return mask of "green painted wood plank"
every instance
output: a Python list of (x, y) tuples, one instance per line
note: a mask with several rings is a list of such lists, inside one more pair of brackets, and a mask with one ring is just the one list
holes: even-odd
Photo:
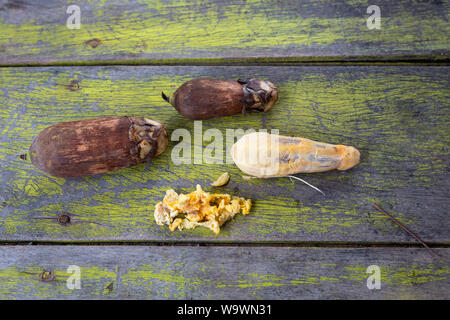
[[(354, 241), (409, 242), (413, 240), (387, 218), (373, 209), (372, 202), (381, 205), (427, 241), (449, 242), (448, 196), (449, 184), (449, 67), (192, 67), (184, 66), (162, 67), (66, 67), (0, 68), (0, 162), (1, 170), (0, 201), (1, 207), (0, 240), (157, 240), (260, 241)], [(108, 174), (78, 179), (66, 179), (49, 177), (19, 158), (40, 130), (57, 122), (112, 115), (151, 116), (166, 123), (170, 137), (176, 128), (186, 128), (194, 137), (194, 122), (182, 117), (159, 96), (162, 89), (171, 94), (183, 81), (200, 76), (235, 79), (253, 76), (270, 80), (279, 86), (280, 100), (267, 114), (238, 115), (226, 118), (209, 120), (202, 123), (203, 130), (217, 128), (225, 137), (227, 129), (280, 129), (280, 134), (305, 137), (319, 141), (356, 146), (362, 152), (361, 163), (351, 170), (300, 175), (305, 179), (323, 190), (326, 197), (299, 182), (293, 184), (286, 178), (245, 181), (235, 164), (175, 165), (171, 158), (171, 152), (177, 141), (170, 142), (167, 151), (153, 162)], [(167, 228), (156, 225), (153, 216), (154, 206), (169, 188), (184, 192), (191, 192), (198, 182), (208, 191), (227, 192), (254, 200), (254, 207), (248, 216), (238, 216), (224, 227), (219, 237), (205, 229), (171, 233)], [(226, 170), (231, 173), (231, 182), (219, 190), (207, 186)], [(64, 212), (72, 214), (78, 222), (66, 227), (44, 217), (55, 217)], [(81, 89), (72, 92), (68, 86), (76, 79)], [(203, 141), (203, 152), (211, 141)]]
[[(171, 246), (167, 247), (109, 246), (1, 246), (0, 251), (0, 298), (5, 299), (407, 299), (447, 299), (450, 293), (450, 269), (448, 265), (438, 261), (424, 249), (400, 248), (357, 248), (339, 249), (325, 248), (259, 247), (199, 247)], [(368, 289), (367, 280), (371, 274), (366, 272), (370, 265), (378, 265), (380, 272), (380, 289)], [(80, 289), (68, 289), (67, 282), (72, 273), (67, 273), (67, 268), (72, 265), (78, 266), (80, 271)], [(52, 281), (44, 282), (39, 279), (44, 271), (52, 271), (55, 277)], [(449, 259), (450, 249), (436, 249), (441, 254)]]
[(336, 2), (331, 0), (315, 1), (220, 1), (216, 0), (198, 1), (171, 1), (167, 0), (151, 1), (99, 1), (81, 0), (76, 2), (81, 12), (81, 29), (69, 29), (65, 24), (70, 15), (65, 12), (74, 1), (51, 0), (27, 2), (8, 1), (0, 3), (0, 64), (38, 64), (95, 62), (105, 61), (119, 63), (135, 62), (160, 63), (171, 61), (186, 62), (239, 60), (260, 61), (277, 59), (281, 61), (344, 60), (437, 59), (449, 59), (450, 49), (449, 37), (450, 31), (448, 22), (450, 9), (450, 1), (395, 1), (381, 0), (376, 3), (380, 9), (381, 19), (380, 29), (368, 29), (367, 22), (368, 17), (367, 8), (374, 3), (368, 0), (358, 1), (349, 0)]

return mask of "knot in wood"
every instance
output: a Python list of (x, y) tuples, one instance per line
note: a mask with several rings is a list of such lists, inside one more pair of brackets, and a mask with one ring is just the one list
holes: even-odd
[(57, 218), (57, 222), (61, 225), (66, 226), (70, 224), (71, 224), (71, 218), (68, 214), (64, 213), (65, 214), (60, 214)]
[(76, 91), (81, 89), (81, 86), (79, 81), (77, 80), (72, 80), (69, 85), (68, 87), (70, 91)]
[(54, 280), (55, 278), (55, 274), (53, 270), (46, 270), (44, 269), (42, 273), (39, 276), (39, 280), (45, 282), (49, 282)]

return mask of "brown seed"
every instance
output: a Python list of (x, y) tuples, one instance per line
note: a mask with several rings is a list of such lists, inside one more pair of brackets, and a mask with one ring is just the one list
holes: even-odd
[(163, 124), (157, 121), (144, 118), (123, 116), (121, 117), (109, 117), (83, 120), (56, 124), (45, 129), (35, 138), (30, 148), (31, 161), (39, 169), (53, 176), (60, 177), (77, 177), (94, 175), (129, 167), (151, 159), (159, 155), (167, 148), (168, 138)]
[(251, 112), (266, 112), (272, 108), (278, 98), (278, 93), (277, 89), (272, 83), (268, 81), (252, 79), (248, 80), (224, 80), (205, 78), (200, 78), (188, 81), (178, 88), (171, 98), (162, 93), (163, 98), (174, 106), (179, 113), (188, 118), (194, 120), (202, 120), (216, 117), (227, 116), (235, 114)]

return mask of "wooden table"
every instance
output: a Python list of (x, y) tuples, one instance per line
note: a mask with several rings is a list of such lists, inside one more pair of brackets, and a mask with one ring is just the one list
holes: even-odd
[[(381, 29), (369, 29), (367, 7), (373, 3), (365, 1), (183, 1), (75, 1), (81, 12), (81, 30), (66, 27), (68, 1), (29, 1), (1, 0), (0, 5), (0, 153), (1, 176), (0, 197), (0, 299), (354, 299), (449, 299), (449, 260), (437, 259), (384, 215), (372, 208), (374, 202), (386, 209), (445, 258), (450, 259), (449, 190), (450, 56), (449, 1), (376, 1), (381, 11)], [(167, 151), (151, 163), (98, 176), (75, 179), (55, 178), (44, 174), (20, 158), (39, 131), (57, 122), (116, 115), (148, 116), (165, 122), (169, 135), (179, 127), (194, 133), (194, 125), (161, 99), (161, 90), (171, 94), (184, 81), (198, 77), (232, 79), (253, 77), (271, 80), (279, 87), (279, 102), (266, 114), (239, 115), (202, 122), (203, 131), (215, 127), (225, 134), (227, 128), (279, 129), (282, 135), (302, 136), (319, 141), (356, 146), (362, 153), (360, 165), (348, 171), (298, 175), (324, 191), (326, 197), (301, 183), (293, 183), (286, 178), (245, 180), (234, 164), (175, 165), (171, 159), (171, 149), (179, 142), (171, 140)], [(153, 209), (169, 187), (181, 192), (191, 192), (200, 183), (207, 191), (226, 192), (255, 200), (250, 216), (240, 216), (225, 225), (218, 236), (205, 229), (172, 232), (154, 223)], [(381, 289), (368, 289), (368, 266), (377, 265), (381, 273)], [(69, 289), (66, 285), (71, 264), (80, 267), (81, 289)], [(220, 189), (208, 186), (225, 170), (231, 174), (230, 184)], [(65, 213), (71, 216), (70, 224), (58, 224), (58, 217)], [(203, 141), (204, 150), (211, 141)]]

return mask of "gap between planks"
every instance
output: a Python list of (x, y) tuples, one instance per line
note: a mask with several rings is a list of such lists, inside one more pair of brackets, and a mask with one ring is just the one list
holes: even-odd
[(4, 64), (0, 64), (0, 68), (25, 67), (52, 67), (56, 66), (61, 67), (92, 66), (196, 66), (217, 66), (221, 65), (238, 66), (432, 66), (439, 65), (446, 66), (450, 65), (450, 54), (438, 57), (433, 56), (402, 57), (397, 57), (393, 58), (389, 57), (384, 58), (376, 57), (302, 57), (294, 58), (267, 58), (219, 59), (211, 58), (189, 59), (160, 59), (120, 60), (76, 61), (60, 61), (41, 63), (36, 62)]
[[(302, 242), (290, 241), (286, 242), (268, 241), (255, 242), (241, 241), (178, 241), (122, 241), (120, 240), (114, 241), (31, 241), (19, 240), (21, 241), (0, 241), (0, 246), (59, 246), (63, 245), (72, 246), (160, 246), (206, 247), (204, 246), (227, 247), (288, 247), (311, 248), (400, 248), (424, 248), (420, 243), (410, 242), (321, 242)], [(450, 243), (434, 242), (427, 242), (427, 245), (432, 248), (450, 248)]]

